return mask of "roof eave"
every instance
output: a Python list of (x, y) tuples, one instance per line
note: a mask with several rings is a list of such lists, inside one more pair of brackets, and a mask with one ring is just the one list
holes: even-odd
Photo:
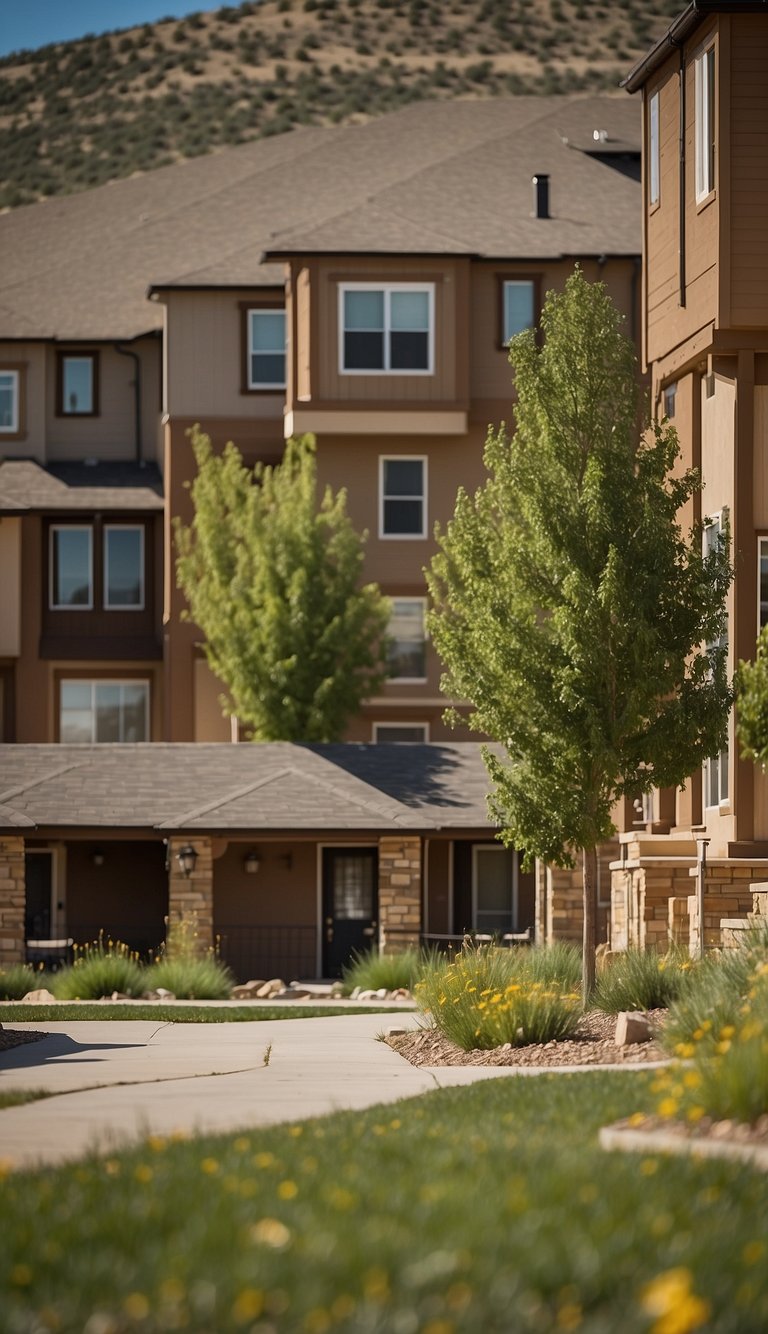
[(755, 12), (766, 13), (768, 0), (741, 0), (734, 4), (728, 4), (723, 0), (692, 0), (685, 10), (675, 19), (665, 33), (647, 53), (634, 65), (619, 85), (630, 93), (638, 91), (673, 52), (679, 49), (700, 24), (709, 16), (720, 11), (744, 13)]

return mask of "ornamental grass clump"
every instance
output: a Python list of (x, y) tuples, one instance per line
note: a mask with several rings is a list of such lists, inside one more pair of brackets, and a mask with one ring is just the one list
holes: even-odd
[(502, 950), (489, 945), (477, 948), (466, 948), (451, 961), (432, 962), (417, 985), (415, 993), (421, 1007), (430, 1014), (437, 1030), (464, 1050), (488, 1050), (507, 1043), (518, 1046), (567, 1038), (576, 1029), (581, 1013), (579, 996), (553, 979), (548, 983), (531, 979), (527, 972), (524, 952)]
[(668, 1007), (680, 994), (686, 974), (692, 970), (691, 960), (679, 952), (671, 951), (662, 957), (653, 951), (632, 949), (611, 958), (598, 978), (593, 1003), (599, 1009), (609, 1014), (617, 1014), (622, 1011), (647, 1010)]
[(42, 978), (39, 972), (35, 972), (30, 964), (15, 964), (0, 970), (0, 1000), (19, 1000), (28, 992), (36, 988), (48, 984)]
[(396, 954), (382, 956), (376, 949), (363, 953), (354, 952), (351, 961), (343, 970), (342, 978), (343, 992), (348, 995), (356, 988), (375, 990), (384, 988), (390, 991), (401, 989), (413, 990), (425, 966), (426, 956), (417, 947), (410, 947)]
[(226, 965), (212, 952), (203, 957), (182, 957), (162, 958), (147, 969), (144, 978), (144, 987), (148, 992), (163, 988), (179, 999), (193, 999), (206, 1000), (229, 999), (234, 983), (234, 976)]
[(132, 997), (141, 995), (144, 988), (144, 971), (139, 962), (137, 954), (122, 942), (106, 939), (101, 932), (98, 939), (82, 946), (75, 946), (75, 958), (73, 964), (53, 975), (50, 983), (52, 992), (58, 1000), (94, 1000), (110, 996), (115, 992)]

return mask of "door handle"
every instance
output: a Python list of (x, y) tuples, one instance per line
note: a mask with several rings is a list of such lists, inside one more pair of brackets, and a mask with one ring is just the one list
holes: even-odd
[(333, 929), (330, 927), (326, 929), (326, 941), (331, 942), (334, 936)]
[(374, 925), (369, 927), (363, 928), (362, 934), (367, 937), (371, 937), (375, 934), (375, 929)]

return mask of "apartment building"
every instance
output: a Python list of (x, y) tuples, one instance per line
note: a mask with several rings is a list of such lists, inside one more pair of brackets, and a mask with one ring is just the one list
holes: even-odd
[[(756, 635), (768, 618), (768, 256), (765, 243), (768, 190), (768, 18), (764, 4), (695, 0), (625, 79), (627, 91), (641, 94), (644, 138), (642, 348), (656, 414), (668, 416), (679, 432), (685, 465), (700, 468), (705, 488), (690, 519), (705, 520), (704, 542), (714, 543), (728, 520), (736, 575), (728, 602), (728, 670), (754, 655)], [(732, 717), (728, 747), (679, 791), (659, 791), (646, 808), (645, 836), (623, 836), (623, 863), (614, 870), (615, 941), (666, 942), (667, 933), (698, 936), (700, 924), (690, 895), (701, 872), (702, 840), (708, 840), (704, 929), (707, 943), (720, 943), (720, 919), (743, 917), (751, 907), (750, 881), (768, 881), (768, 779), (758, 768), (740, 758)]]
[(188, 485), (195, 469), (187, 432), (197, 422), (219, 445), (233, 438), (247, 461), (279, 461), (286, 436), (309, 431), (317, 435), (319, 483), (347, 487), (351, 519), (368, 533), (365, 578), (377, 580), (393, 601), (391, 679), (350, 725), (348, 741), (445, 739), (438, 662), (426, 638), (424, 569), (435, 549), (433, 527), (450, 519), (459, 485), (472, 490), (483, 481), (482, 451), (488, 425), (511, 419), (514, 394), (505, 345), (513, 333), (535, 322), (545, 290), (562, 285), (575, 263), (605, 282), (633, 332), (640, 331), (640, 123), (636, 104), (625, 98), (527, 98), (422, 104), (354, 128), (305, 129), (6, 214), (0, 223), (0, 482), (0, 673), (2, 737), (20, 742), (229, 741), (237, 732), (206, 663), (199, 629), (181, 620), (183, 602), (174, 578), (173, 518), (191, 518)]

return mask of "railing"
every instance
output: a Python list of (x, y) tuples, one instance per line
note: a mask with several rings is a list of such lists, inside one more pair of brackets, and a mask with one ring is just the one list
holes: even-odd
[(531, 945), (533, 940), (533, 931), (529, 927), (526, 931), (519, 933), (492, 934), (475, 932), (449, 933), (428, 933), (420, 935), (420, 943), (423, 948), (446, 954), (460, 951), (466, 941), (471, 945), (481, 945), (494, 943), (505, 948)]
[(254, 926), (234, 924), (223, 924), (216, 922), (214, 932), (220, 957), (231, 969), (239, 982), (260, 978), (266, 980), (278, 977), (287, 982), (315, 977), (317, 972), (317, 929), (315, 925), (276, 925)]
[(108, 926), (103, 920), (94, 922), (81, 922), (74, 924), (67, 923), (61, 934), (67, 936), (73, 944), (72, 954), (76, 952), (77, 947), (96, 946), (101, 942), (105, 951), (116, 944), (122, 944), (146, 962), (154, 958), (165, 939), (165, 925), (161, 920), (154, 928), (150, 925), (133, 922), (109, 920)]

